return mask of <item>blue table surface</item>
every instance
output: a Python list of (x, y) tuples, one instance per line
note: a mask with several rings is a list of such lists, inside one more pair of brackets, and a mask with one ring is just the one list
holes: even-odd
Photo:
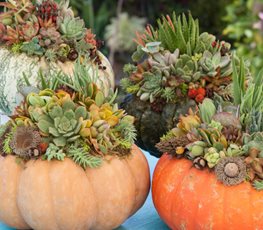
[[(151, 193), (150, 193), (145, 203), (141, 209), (135, 214), (127, 220), (126, 221), (125, 223), (115, 230), (167, 230), (169, 229), (165, 224), (159, 217), (158, 214), (155, 209), (152, 200)], [(158, 160), (157, 158), (151, 157), (149, 153), (145, 152), (144, 152), (146, 157), (147, 157), (149, 163), (151, 174), (152, 176), (153, 171)], [(0, 222), (0, 230), (12, 230), (12, 228), (7, 227), (7, 226)]]

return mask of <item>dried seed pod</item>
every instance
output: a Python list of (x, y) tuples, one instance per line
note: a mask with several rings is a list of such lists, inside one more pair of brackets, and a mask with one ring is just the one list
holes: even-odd
[(243, 182), (246, 176), (246, 166), (242, 157), (225, 157), (225, 158), (221, 158), (215, 168), (215, 172), (218, 180), (222, 182), (224, 184), (230, 186), (239, 184)]

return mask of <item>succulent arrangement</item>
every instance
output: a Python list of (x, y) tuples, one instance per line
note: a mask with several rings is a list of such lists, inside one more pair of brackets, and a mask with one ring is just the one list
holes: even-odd
[(95, 59), (95, 57), (99, 63), (99, 58), (97, 58), (96, 51), (98, 43), (90, 29), (86, 29), (85, 26), (84, 21), (79, 18), (75, 17), (73, 12), (69, 7), (69, 0), (64, 0), (59, 3), (53, 0), (34, 1), (28, 0), (6, 0), (8, 1), (0, 3), (0, 5), (6, 9), (0, 16), (0, 45), (8, 48), (15, 53), (25, 53), (30, 56), (43, 56), (48, 60), (53, 62), (58, 60), (62, 62), (76, 60), (79, 56), (88, 55)]
[[(158, 26), (156, 30), (151, 26), (147, 27), (145, 33), (141, 34), (138, 33), (136, 41), (138, 44), (137, 49), (132, 57), (135, 64), (127, 64), (124, 69), (128, 76), (121, 81), (121, 84), (126, 93), (133, 95), (132, 104), (145, 104), (145, 110), (150, 109), (152, 113), (164, 113), (172, 119), (171, 123), (177, 122), (179, 114), (187, 111), (189, 107), (193, 107), (197, 104), (202, 103), (205, 97), (211, 98), (220, 97), (226, 100), (231, 100), (231, 86), (233, 69), (231, 63), (233, 59), (239, 66), (240, 61), (236, 56), (235, 59), (230, 51), (230, 44), (226, 42), (216, 40), (216, 37), (205, 32), (200, 34), (198, 20), (194, 20), (190, 14), (188, 18), (183, 14), (180, 16), (173, 15), (172, 17), (168, 16), (158, 20)], [(122, 104), (126, 110), (137, 118), (134, 111), (129, 111), (128, 106), (130, 99)], [(166, 111), (165, 105), (177, 106), (174, 110)], [(171, 124), (164, 129), (158, 131), (161, 135), (169, 129)], [(184, 107), (180, 113), (175, 112)], [(248, 74), (247, 68), (245, 73)]]
[(134, 120), (132, 116), (126, 115), (124, 110), (118, 109), (117, 104), (113, 104), (116, 94), (112, 94), (105, 98), (104, 94), (93, 82), (86, 69), (79, 65), (75, 70), (73, 78), (65, 74), (56, 74), (50, 78), (48, 82), (43, 81), (41, 90), (30, 86), (25, 86), (23, 92), (25, 97), (20, 106), (17, 107), (9, 122), (1, 127), (0, 137), (1, 155), (14, 155), (21, 160), (39, 159), (50, 160), (55, 159), (63, 161), (65, 157), (69, 157), (84, 168), (89, 167), (96, 167), (100, 165), (105, 155), (109, 154), (124, 157), (130, 154), (130, 150), (136, 136), (133, 124)]
[(194, 113), (191, 109), (186, 116), (181, 115), (180, 120), (175, 128), (162, 137), (160, 142), (156, 145), (159, 150), (164, 153), (166, 152), (170, 154), (174, 157), (183, 157), (187, 158), (193, 162), (193, 166), (199, 169), (202, 169), (207, 167), (214, 171), (218, 180), (227, 185), (235, 185), (241, 183), (246, 180), (251, 181), (254, 187), (259, 190), (263, 190), (263, 132), (262, 121), (263, 107), (262, 92), (263, 88), (262, 81), (263, 70), (252, 80), (248, 82), (245, 79), (245, 70), (244, 63), (242, 60), (238, 71), (233, 60), (233, 86), (232, 97), (234, 98), (233, 102), (211, 100), (207, 98), (198, 106), (198, 110)]

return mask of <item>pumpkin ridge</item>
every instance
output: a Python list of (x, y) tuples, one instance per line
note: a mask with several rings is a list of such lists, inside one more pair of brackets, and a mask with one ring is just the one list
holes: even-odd
[[(192, 167), (189, 171), (187, 180), (188, 179), (192, 176), (190, 174), (192, 170), (193, 172), (193, 177), (195, 177), (195, 179), (193, 183), (194, 190), (204, 194), (206, 193), (206, 186), (203, 185), (208, 182), (208, 178), (204, 177), (198, 177), (198, 179), (196, 173), (197, 169), (194, 167)], [(189, 206), (192, 206), (194, 210), (192, 216), (193, 216), (192, 221), (188, 222), (193, 225), (191, 226), (187, 225), (187, 229), (198, 229), (198, 215), (200, 211), (200, 209), (201, 203), (200, 205), (201, 199), (198, 199), (198, 198), (195, 193), (193, 199), (190, 199), (192, 200), (187, 202), (191, 202), (191, 205)], [(205, 173), (207, 174), (207, 169), (200, 173)], [(190, 185), (187, 185), (187, 187), (188, 189)], [(183, 181), (182, 184), (187, 182)], [(182, 188), (185, 185), (181, 185)], [(209, 180), (211, 180), (210, 177), (209, 178)], [(209, 176), (210, 176), (209, 174), (207, 175)], [(188, 218), (191, 219), (191, 217)], [(202, 229), (201, 227), (200, 229)]]
[[(177, 204), (177, 200), (180, 198), (178, 194), (178, 189), (182, 187), (185, 182), (189, 177), (190, 172), (194, 170), (196, 168), (191, 167), (191, 165), (189, 164), (190, 167), (188, 167), (182, 172), (183, 176), (181, 177), (179, 182), (178, 182), (177, 186), (173, 191), (171, 195), (172, 198), (174, 198), (172, 202), (170, 202), (171, 204), (169, 212), (171, 216), (174, 212), (174, 205)], [(183, 159), (179, 159), (178, 158), (177, 163), (181, 160), (184, 161), (184, 164), (188, 164), (187, 160)], [(182, 228), (183, 230), (185, 226), (185, 229), (191, 229), (188, 225), (184, 226), (183, 224), (182, 226)], [(178, 204), (177, 206), (179, 210), (182, 210)], [(181, 165), (178, 166), (181, 168)]]
[[(198, 195), (196, 195), (197, 199), (199, 197), (198, 207), (197, 205), (198, 210), (195, 216), (195, 224), (197, 229), (212, 229), (214, 225), (218, 225), (214, 223), (216, 222), (221, 223), (223, 222), (218, 221), (218, 216), (223, 217), (223, 210), (219, 208), (223, 203), (224, 199), (219, 206), (215, 203), (211, 202), (210, 196), (211, 197), (219, 197), (220, 200), (221, 198), (221, 194), (223, 191), (222, 187), (214, 180), (214, 175), (211, 174), (208, 169), (202, 170), (204, 171), (199, 172), (198, 169), (195, 169), (196, 176), (200, 176), (198, 177), (202, 180), (197, 182), (196, 183), (198, 189), (195, 188), (196, 191), (198, 191)], [(211, 188), (207, 188), (206, 184), (211, 184)], [(218, 228), (220, 229), (224, 229), (224, 225)], [(214, 217), (215, 213), (218, 214), (215, 219)], [(210, 208), (208, 213), (207, 211), (206, 213), (207, 208)]]
[[(258, 191), (254, 192), (251, 188), (252, 197), (251, 195), (252, 203), (252, 210), (255, 209), (255, 204), (257, 208), (257, 211), (254, 211), (253, 214), (253, 224), (255, 228), (253, 229), (263, 229), (262, 219), (263, 217), (263, 203), (261, 199), (261, 202), (258, 202), (260, 199), (262, 195), (262, 191)], [(261, 206), (258, 205), (261, 204)]]
[[(136, 205), (136, 197), (137, 197), (139, 193), (139, 188), (138, 190), (137, 184), (133, 171), (132, 171), (130, 166), (128, 162), (126, 162), (130, 159), (124, 159), (123, 163), (124, 162), (126, 166), (126, 167), (128, 170), (134, 183), (132, 184), (134, 185), (135, 197), (131, 210), (130, 214), (131, 213), (133, 213), (133, 211)], [(128, 215), (130, 216), (133, 214)], [(133, 157), (132, 155), (131, 157)]]
[[(178, 160), (179, 159), (172, 159), (174, 160), (167, 159), (168, 162), (170, 162), (170, 166), (168, 163), (165, 168), (160, 175), (160, 179), (163, 178), (165, 178), (164, 173), (167, 172), (171, 171), (171, 168), (177, 168), (178, 164), (183, 164), (185, 168), (180, 173), (180, 177), (179, 179), (177, 178), (178, 181), (175, 186), (177, 186), (176, 187), (168, 197), (172, 198), (174, 197), (173, 194), (176, 194), (178, 190), (178, 189), (181, 185), (183, 180), (186, 176), (188, 174), (185, 172), (190, 170), (190, 163), (182, 159)], [(157, 187), (160, 186), (159, 191), (160, 189), (162, 193), (164, 188), (164, 183), (161, 181), (156, 181)], [(171, 215), (171, 207), (174, 202), (174, 199), (173, 202), (165, 202), (170, 205), (170, 207), (169, 211), (165, 212), (169, 215)], [(158, 191), (154, 191), (154, 194), (158, 194)], [(173, 222), (172, 224), (171, 222), (169, 226), (172, 227)], [(160, 201), (156, 202), (159, 203), (159, 202)], [(169, 221), (168, 219), (167, 221)]]
[[(125, 162), (126, 162), (134, 178), (135, 182), (135, 187), (137, 191), (137, 196), (136, 194), (135, 199), (132, 211), (130, 215), (130, 216), (134, 214), (144, 203), (145, 202), (143, 198), (143, 197), (148, 196), (150, 185), (150, 180), (149, 171), (150, 171), (148, 163), (146, 158), (144, 155), (136, 145), (133, 145), (132, 150), (132, 154), (126, 158), (125, 157)], [(142, 171), (147, 171), (146, 177), (142, 178), (143, 173), (140, 177)], [(134, 161), (140, 162), (135, 167), (131, 167), (134, 166)], [(138, 167), (139, 168), (140, 168), (141, 172), (139, 172), (135, 169)], [(135, 174), (137, 173), (138, 175)]]
[[(55, 193), (51, 192), (51, 171), (52, 170), (48, 170), (48, 180), (49, 184), (48, 182), (49, 188), (48, 190), (49, 192), (51, 205), (52, 215), (53, 216), (55, 220), (55, 224), (57, 229), (60, 230), (60, 227), (58, 225), (57, 215), (56, 215), (54, 207), (55, 207), (55, 203), (54, 194)], [(51, 165), (49, 163), (48, 165), (49, 169), (50, 169)], [(50, 163), (52, 162), (48, 162)]]
[(164, 154), (160, 159), (158, 162), (156, 167), (154, 171), (153, 177), (156, 178), (154, 182), (154, 184), (158, 184), (159, 181), (162, 174), (165, 169), (172, 161), (169, 160), (172, 160), (168, 158), (170, 158), (170, 155), (166, 154)]

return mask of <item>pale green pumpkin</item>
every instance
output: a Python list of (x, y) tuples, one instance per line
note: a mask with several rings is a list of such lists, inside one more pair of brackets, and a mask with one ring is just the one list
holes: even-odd
[[(14, 109), (20, 101), (18, 97), (18, 86), (22, 79), (24, 73), (28, 77), (31, 84), (37, 86), (39, 82), (38, 74), (40, 70), (44, 72), (47, 71), (61, 71), (72, 76), (74, 68), (74, 62), (64, 62), (48, 63), (44, 58), (34, 57), (30, 57), (23, 53), (21, 54), (15, 54), (4, 48), (0, 48), (0, 113), (7, 115), (10, 115)], [(105, 70), (99, 69), (98, 72), (98, 78), (93, 80), (104, 93), (107, 97), (109, 90), (114, 88), (114, 74), (111, 66), (107, 58), (103, 54), (98, 51), (98, 54), (101, 60), (103, 66), (107, 67)], [(91, 65), (95, 68), (90, 68), (89, 72), (91, 76), (94, 76), (96, 69), (95, 63)]]

